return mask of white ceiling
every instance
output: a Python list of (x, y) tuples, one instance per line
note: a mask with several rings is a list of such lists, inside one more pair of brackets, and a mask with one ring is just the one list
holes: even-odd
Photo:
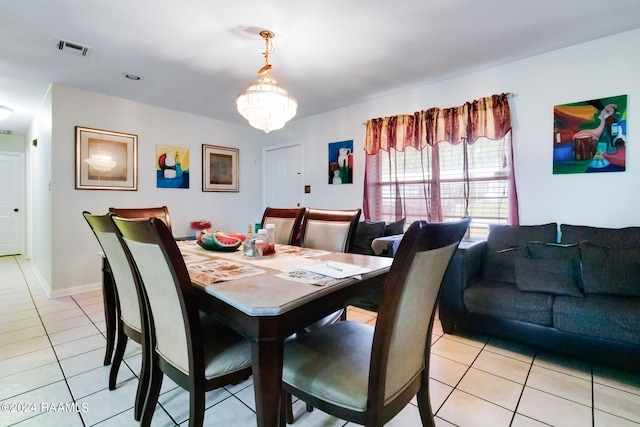
[[(278, 0), (264, 1), (172, 0), (3, 0), (0, 17), (0, 103), (16, 111), (0, 128), (24, 135), (50, 83), (55, 83), (239, 124), (246, 124), (235, 108), (235, 95), (254, 79), (263, 63), (264, 42), (257, 33), (262, 29), (274, 31), (276, 51), (270, 56), (274, 76), (299, 101), (298, 119), (387, 94), (640, 27), (640, 0), (423, 0), (384, 1), (372, 0)], [(54, 48), (57, 38), (90, 47), (89, 56), (81, 57)], [(604, 52), (593, 52), (593, 61), (614, 61)], [(143, 79), (136, 82), (123, 78), (123, 73), (139, 74)]]

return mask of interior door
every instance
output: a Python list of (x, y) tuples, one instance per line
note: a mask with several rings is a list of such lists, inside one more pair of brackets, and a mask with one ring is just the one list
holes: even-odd
[(24, 220), (25, 222), (24, 205), (24, 170), (22, 153), (0, 153), (0, 256), (18, 254), (22, 253), (24, 249), (25, 233)]
[(264, 148), (264, 163), (263, 171), (264, 177), (264, 207), (285, 208), (298, 207), (302, 205), (303, 191), (302, 160), (302, 147), (300, 143), (276, 146)]

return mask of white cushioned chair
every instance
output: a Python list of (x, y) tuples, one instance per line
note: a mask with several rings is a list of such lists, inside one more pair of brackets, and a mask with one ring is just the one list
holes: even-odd
[(274, 224), (276, 232), (275, 235), (275, 243), (278, 244), (295, 245), (299, 244), (298, 239), (298, 235), (305, 211), (305, 208), (275, 208), (267, 207), (264, 212), (261, 223), (262, 227), (265, 228), (266, 224)]
[(140, 425), (149, 426), (157, 403), (164, 373), (180, 386), (190, 392), (190, 410), (189, 427), (202, 426), (205, 412), (205, 392), (227, 385), (241, 382), (251, 375), (251, 355), (249, 341), (197, 309), (194, 290), (182, 255), (166, 224), (158, 218), (145, 220), (111, 217), (120, 233), (121, 241), (137, 268), (149, 305), (149, 319), (144, 326), (148, 329), (152, 351), (151, 376), (149, 390)]
[(429, 396), (429, 367), (431, 335), (437, 298), (445, 271), (460, 241), (467, 231), (471, 218), (465, 218), (461, 221), (446, 223), (414, 222), (406, 232), (384, 283), (381, 303), (375, 327), (363, 323), (348, 321), (339, 322), (299, 335), (285, 342), (283, 373), (283, 406), (288, 392), (329, 414), (353, 423), (369, 426), (382, 426), (395, 416), (416, 394), (423, 426), (435, 426)]
[(130, 263), (118, 237), (116, 228), (107, 215), (93, 215), (86, 211), (82, 213), (91, 228), (101, 247), (112, 275), (115, 294), (115, 305), (113, 309), (117, 318), (117, 344), (110, 371), (109, 380), (109, 389), (113, 391), (116, 387), (117, 376), (129, 338), (142, 345), (142, 361), (137, 392), (135, 400), (134, 415), (135, 420), (139, 421), (148, 389), (149, 381), (149, 359), (143, 339), (148, 338), (143, 334), (142, 321), (146, 318), (145, 305), (135, 270)]
[(349, 210), (328, 210), (311, 208), (307, 208), (304, 215), (304, 220), (302, 225), (301, 240), (300, 244), (302, 247), (326, 250), (338, 252), (350, 252), (355, 234), (357, 225), (361, 214), (361, 209)]

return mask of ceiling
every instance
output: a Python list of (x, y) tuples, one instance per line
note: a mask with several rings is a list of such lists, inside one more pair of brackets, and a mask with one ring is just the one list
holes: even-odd
[[(264, 28), (275, 32), (275, 52), (269, 57), (274, 76), (299, 102), (297, 118), (306, 117), (358, 102), (640, 27), (640, 0), (547, 0), (525, 1), (503, 0), (408, 0), (397, 2), (372, 0), (272, 1), (163, 0), (23, 0), (3, 2), (0, 18), (0, 103), (15, 110), (10, 118), (0, 123), (0, 129), (24, 135), (50, 83), (54, 83), (239, 124), (247, 124), (235, 109), (235, 96), (256, 78), (263, 61), (264, 42), (257, 33)], [(85, 57), (55, 48), (59, 39), (91, 48)], [(608, 60), (605, 52), (594, 52), (594, 61)], [(124, 78), (126, 73), (142, 76), (138, 82)]]

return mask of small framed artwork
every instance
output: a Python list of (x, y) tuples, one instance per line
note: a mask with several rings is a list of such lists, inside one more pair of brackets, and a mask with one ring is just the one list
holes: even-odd
[(76, 174), (75, 189), (102, 190), (116, 190), (137, 191), (137, 135), (76, 126), (75, 172)]
[(207, 192), (239, 192), (239, 149), (203, 144), (202, 148), (203, 174), (202, 191)]
[(188, 148), (168, 145), (156, 145), (156, 176), (157, 188), (189, 188), (189, 171), (190, 151)]
[(329, 143), (328, 147), (328, 184), (349, 184), (353, 183), (353, 140), (349, 140), (339, 142)]

